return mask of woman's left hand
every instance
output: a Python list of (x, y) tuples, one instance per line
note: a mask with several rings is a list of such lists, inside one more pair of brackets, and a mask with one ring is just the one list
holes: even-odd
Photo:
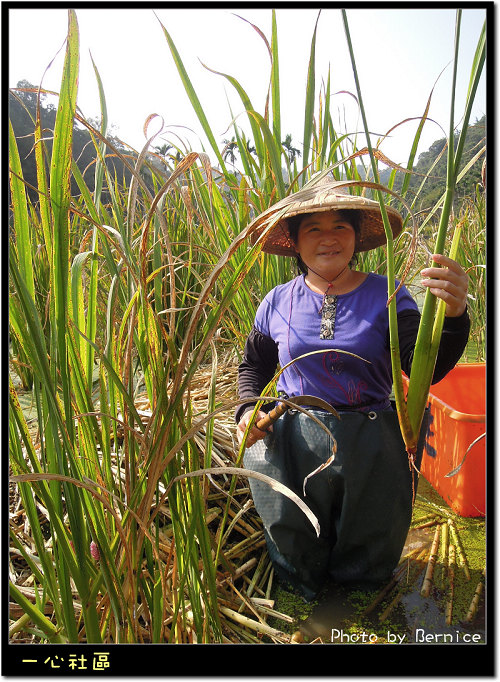
[(458, 317), (462, 315), (466, 307), (466, 300), (468, 288), (468, 277), (464, 270), (455, 260), (440, 254), (432, 254), (432, 260), (443, 267), (432, 267), (426, 268), (421, 271), (423, 278), (421, 281), (422, 286), (428, 287), (435, 296), (443, 300), (446, 304), (446, 317)]

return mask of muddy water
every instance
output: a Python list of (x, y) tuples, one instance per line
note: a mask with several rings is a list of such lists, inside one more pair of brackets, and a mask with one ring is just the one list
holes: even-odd
[[(356, 634), (348, 634), (347, 630), (359, 621), (359, 613), (352, 598), (352, 590), (344, 586), (332, 584), (326, 587), (309, 617), (300, 626), (300, 631), (305, 641), (319, 640), (323, 642), (344, 643), (355, 643), (389, 641), (396, 643), (417, 643), (431, 632), (432, 644), (446, 642), (445, 634), (449, 641), (462, 641), (465, 636), (480, 635), (483, 641), (485, 637), (484, 625), (484, 614), (479, 613), (472, 628), (463, 624), (445, 625), (445, 616), (433, 598), (423, 598), (420, 594), (422, 577), (416, 580), (414, 588), (403, 596), (398, 606), (394, 608), (389, 618), (390, 624), (382, 636), (378, 616), (381, 611), (379, 606), (370, 617), (364, 619), (357, 636), (364, 639), (355, 640)], [(403, 555), (415, 549), (420, 550), (430, 547), (434, 530), (425, 529), (415, 530), (411, 529), (404, 548)], [(375, 591), (367, 603), (376, 595)]]

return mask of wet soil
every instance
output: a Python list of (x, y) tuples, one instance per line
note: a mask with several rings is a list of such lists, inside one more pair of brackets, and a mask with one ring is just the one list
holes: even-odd
[[(441, 601), (445, 596), (444, 591), (434, 587), (429, 598), (422, 597), (420, 593), (423, 575), (402, 595), (402, 597), (387, 619), (380, 623), (379, 616), (395, 594), (391, 593), (378, 609), (369, 616), (363, 616), (364, 604), (374, 599), (379, 590), (369, 590), (364, 597), (356, 590), (333, 584), (328, 585), (319, 597), (318, 602), (304, 622), (300, 624), (299, 629), (305, 642), (317, 641), (337, 643), (384, 642), (397, 643), (415, 643), (419, 642), (434, 643), (456, 642), (471, 641), (469, 636), (475, 635), (475, 642), (485, 642), (484, 604), (472, 624), (466, 624), (462, 621), (454, 622), (450, 625), (446, 625), (444, 609)], [(405, 551), (414, 547), (430, 547), (433, 534), (423, 531), (410, 532)]]
[[(441, 501), (443, 513), (452, 517), (458, 529), (470, 569), (470, 580), (461, 562), (457, 561), (454, 573), (451, 623), (446, 625), (446, 607), (450, 594), (450, 577), (437, 557), (430, 596), (422, 596), (421, 591), (436, 526), (410, 529), (402, 556), (414, 551), (427, 550), (427, 556), (420, 564), (407, 561), (408, 568), (403, 570), (401, 579), (374, 608), (370, 608), (384, 586), (362, 587), (348, 587), (332, 583), (327, 585), (312, 604), (294, 607), (297, 622), (296, 641), (332, 643), (437, 643), (486, 643), (484, 589), (476, 613), (471, 622), (466, 622), (466, 617), (485, 564), (485, 519), (464, 519), (454, 515), (425, 480), (419, 487), (419, 494), (435, 503)], [(423, 511), (416, 508), (414, 518)]]

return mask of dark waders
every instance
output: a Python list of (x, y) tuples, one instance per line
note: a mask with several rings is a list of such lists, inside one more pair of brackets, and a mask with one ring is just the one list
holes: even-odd
[[(399, 428), (396, 411), (391, 410), (367, 413), (355, 412), (341, 412), (341, 420), (325, 412), (311, 410), (335, 436), (337, 452), (333, 463), (307, 480), (304, 497), (303, 492), (303, 479), (332, 455), (332, 438), (308, 416), (297, 411), (289, 411), (274, 424), (273, 433), (247, 450), (244, 457), (244, 467), (261, 472), (281, 482), (300, 496), (318, 518), (321, 530), (319, 539), (310, 522), (295, 503), (266, 484), (255, 479), (249, 479), (254, 504), (264, 524), (269, 553), (278, 575), (302, 591), (306, 599), (312, 599), (328, 577), (337, 582), (377, 582), (387, 580), (400, 559), (411, 521), (413, 498), (418, 476), (410, 466)], [(415, 463), (419, 468), (425, 431), (423, 427)]]

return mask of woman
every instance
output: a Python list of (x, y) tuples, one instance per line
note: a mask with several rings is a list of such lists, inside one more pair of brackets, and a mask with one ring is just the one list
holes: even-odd
[[(385, 233), (378, 202), (340, 193), (335, 182), (304, 190), (273, 207), (257, 219), (255, 237), (262, 233), (278, 210), (288, 205), (288, 212), (269, 233), (262, 249), (271, 253), (296, 256), (301, 275), (269, 292), (258, 309), (239, 370), (239, 393), (242, 404), (236, 414), (238, 439), (241, 444), (256, 401), (244, 402), (261, 394), (280, 366), (284, 369), (277, 382), (278, 396), (315, 395), (336, 408), (341, 419), (323, 410), (310, 411), (332, 432), (335, 441), (312, 419), (299, 411), (288, 410), (272, 427), (272, 432), (261, 431), (254, 423), (247, 435), (244, 466), (275, 478), (297, 493), (317, 516), (322, 530), (319, 538), (301, 510), (293, 502), (256, 479), (250, 479), (253, 499), (264, 525), (269, 552), (279, 575), (304, 593), (311, 600), (329, 576), (337, 581), (376, 582), (387, 579), (400, 558), (410, 523), (415, 483), (390, 397), (392, 386), (388, 323), (386, 277), (354, 270), (355, 253), (385, 244)], [(442, 255), (433, 255), (434, 267), (422, 269), (422, 285), (446, 302), (446, 317), (433, 382), (439, 381), (458, 362), (468, 339), (469, 323), (466, 306), (467, 276), (457, 263)], [(409, 375), (420, 315), (417, 306), (404, 286), (396, 294), (401, 367)], [(394, 237), (402, 231), (402, 217), (388, 206), (388, 212)], [(417, 463), (422, 452), (423, 429), (417, 454)], [(322, 468), (336, 449), (334, 462)], [(266, 416), (263, 408), (256, 419)]]

